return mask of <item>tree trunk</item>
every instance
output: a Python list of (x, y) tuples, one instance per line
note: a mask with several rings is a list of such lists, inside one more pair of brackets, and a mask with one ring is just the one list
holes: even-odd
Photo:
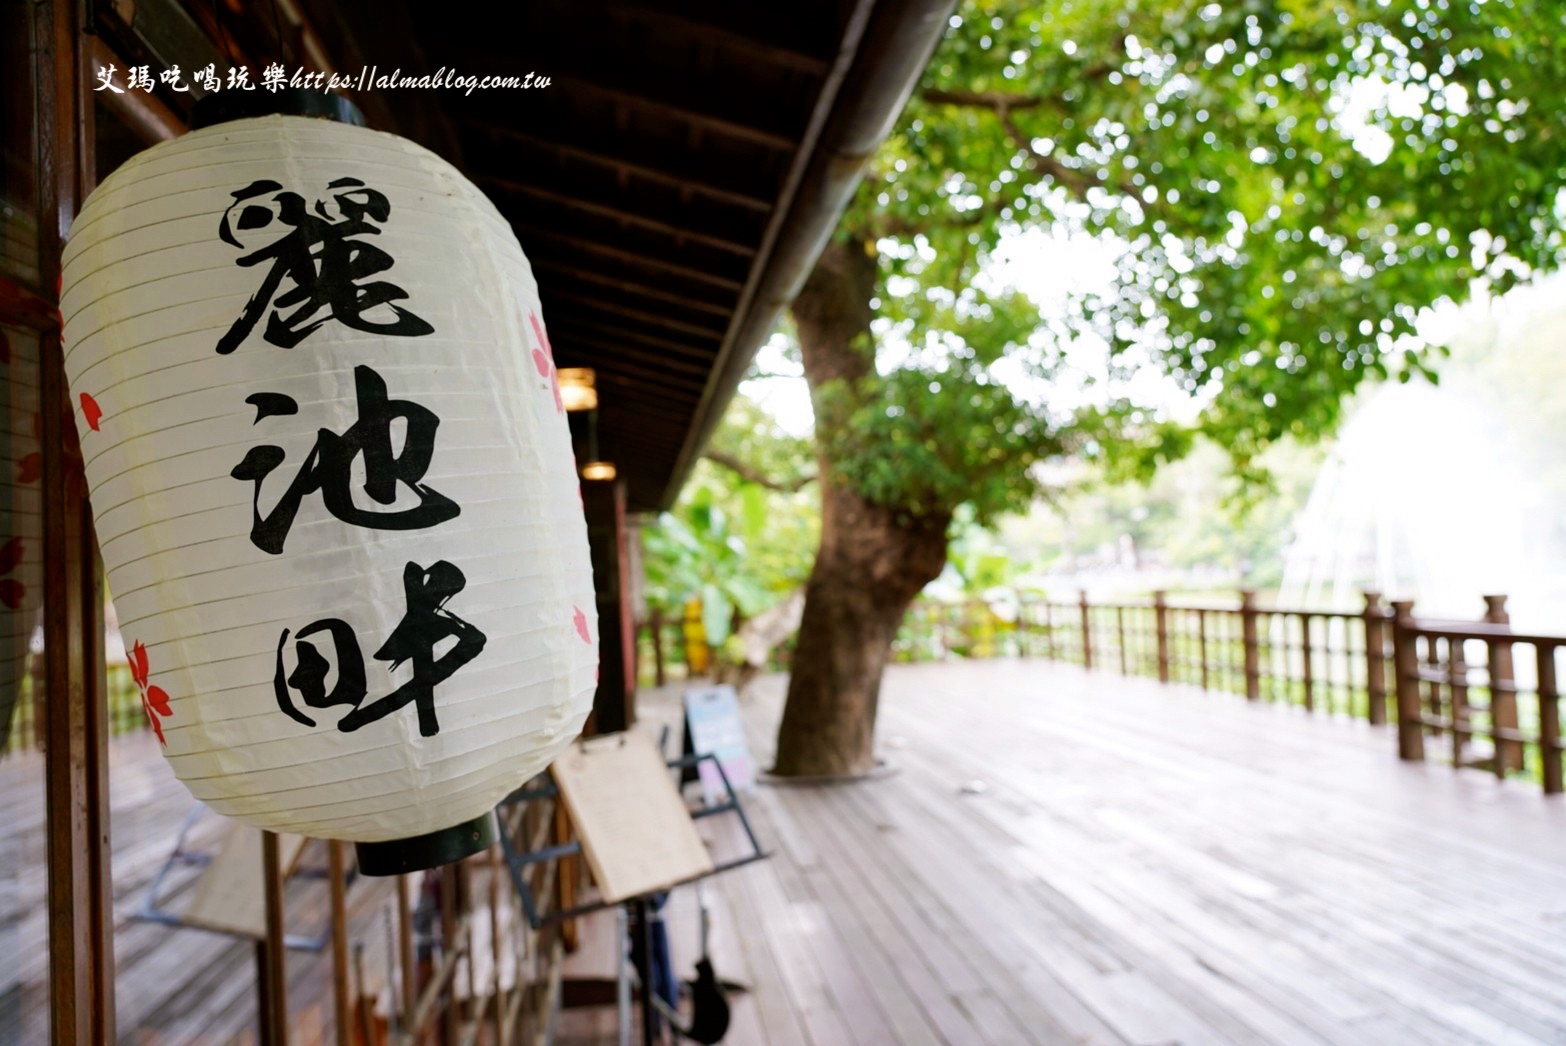
[[(783, 776), (855, 776), (874, 769), (873, 736), (881, 678), (897, 628), (911, 601), (945, 566), (949, 513), (930, 506), (887, 507), (871, 503), (837, 479), (823, 451), (818, 472), (822, 501), (822, 544), (808, 583), (773, 772)], [(874, 357), (869, 328), (877, 262), (862, 241), (830, 244), (793, 305), (805, 369), (815, 407), (818, 447), (829, 447), (864, 392), (855, 384), (873, 373)], [(821, 394), (830, 384), (833, 395)]]

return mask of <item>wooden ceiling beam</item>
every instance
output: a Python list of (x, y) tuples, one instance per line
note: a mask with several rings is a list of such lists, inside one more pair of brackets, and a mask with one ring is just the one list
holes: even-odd
[(767, 41), (670, 11), (654, 9), (640, 4), (614, 2), (609, 5), (610, 9), (622, 17), (673, 31), (678, 35), (712, 46), (721, 51), (755, 61), (820, 77), (828, 71), (830, 62), (819, 56)]
[[(681, 358), (652, 355), (636, 349), (627, 350), (624, 344), (577, 331), (561, 316), (560, 358), (567, 366), (581, 364), (599, 369), (600, 363), (606, 372), (621, 370), (647, 375), (672, 388), (685, 388), (685, 379), (678, 375), (687, 375), (698, 385), (704, 385), (708, 370), (705, 366)], [(592, 353), (580, 352), (581, 348), (592, 349)], [(555, 324), (552, 316), (549, 323)]]
[(561, 89), (587, 95), (593, 95), (619, 105), (685, 123), (692, 126), (763, 146), (781, 152), (792, 152), (799, 145), (795, 137), (779, 131), (650, 96), (643, 92), (612, 86), (593, 81), (580, 74), (560, 74), (556, 82)]
[(502, 176), (480, 173), (477, 179), (506, 193), (524, 195), (570, 209), (611, 219), (674, 238), (685, 240), (728, 252), (747, 259), (756, 255), (756, 246), (695, 230), (638, 212), (582, 198)]
[(629, 341), (700, 362), (710, 369), (710, 363), (716, 351), (716, 346), (700, 346), (661, 337), (630, 328), (607, 324), (589, 319), (571, 310), (556, 310), (550, 318), (551, 323), (565, 322), (572, 327), (592, 333), (602, 334), (613, 340)]
[(728, 290), (738, 292), (744, 287), (742, 282), (701, 269), (667, 261), (661, 258), (628, 250), (570, 233), (512, 221), (513, 230), (522, 238), (538, 237), (563, 242), (587, 252), (679, 276)]
[(570, 278), (603, 286), (628, 295), (660, 301), (722, 318), (726, 322), (733, 312), (733, 306), (694, 298), (637, 282), (623, 279), (598, 271), (563, 263), (550, 254), (529, 259), (533, 269), (557, 273)]
[(712, 340), (715, 347), (726, 331), (684, 322), (660, 313), (649, 312), (631, 307), (616, 301), (559, 289), (551, 288), (547, 295), (554, 299), (571, 301), (598, 311), (606, 312), (677, 332)]
[(770, 214), (774, 201), (771, 197), (715, 184), (693, 170), (683, 171), (676, 169), (677, 164), (661, 160), (655, 164), (615, 155), (562, 140), (544, 137), (471, 116), (464, 116), (460, 123), (498, 139), (518, 143), (614, 171), (626, 173), (673, 188), (685, 190), (718, 202), (742, 208), (758, 214)]

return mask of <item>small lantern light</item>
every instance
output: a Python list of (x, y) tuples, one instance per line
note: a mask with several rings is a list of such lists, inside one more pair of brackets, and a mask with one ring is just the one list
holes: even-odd
[(596, 409), (598, 405), (598, 396), (595, 384), (595, 371), (591, 368), (561, 368), (558, 372), (558, 377), (564, 409), (568, 412), (577, 412)]
[(177, 776), (212, 809), (262, 828), (357, 841), (362, 871), (383, 875), (455, 860), (487, 844), (495, 803), (546, 766), (577, 734), (592, 704), (597, 657), (593, 580), (563, 401), (530, 267), (506, 221), (475, 187), (435, 154), (393, 135), (329, 120), (272, 115), (210, 125), (141, 153), (105, 180), (80, 211), (64, 254), (65, 359), (100, 543), (138, 688)]
[(598, 448), (597, 413), (596, 408), (588, 417), (588, 461), (580, 467), (579, 473), (582, 478), (591, 481), (608, 481), (616, 478), (617, 470), (613, 463), (601, 459)]

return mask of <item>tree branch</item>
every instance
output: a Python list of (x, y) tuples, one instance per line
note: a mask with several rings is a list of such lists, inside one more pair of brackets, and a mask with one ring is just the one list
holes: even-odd
[(980, 92), (930, 88), (921, 93), (925, 101), (935, 104), (982, 108), (998, 111), (1005, 109), (1025, 109), (1047, 104), (1054, 100), (1039, 96), (1019, 95), (996, 91), (986, 91)]
[(703, 455), (706, 459), (728, 469), (745, 481), (755, 483), (767, 489), (785, 493), (794, 493), (816, 479), (815, 475), (806, 475), (787, 482), (779, 481), (767, 476), (731, 455), (720, 451), (708, 450)]
[[(1012, 116), (1012, 112), (1046, 106), (1058, 106), (1059, 100), (1053, 97), (1017, 94), (1000, 91), (970, 91), (931, 88), (921, 93), (924, 101), (934, 104), (986, 109), (993, 112), (1010, 142), (1027, 155), (1030, 166), (1036, 174), (1051, 177), (1079, 199), (1085, 199), (1088, 189), (1105, 186), (1105, 180), (1090, 172), (1069, 166), (1053, 155), (1035, 150), (1032, 138), (1019, 127)], [(1115, 70), (1115, 65), (1102, 63), (1084, 70), (1075, 78), (1079, 81), (1097, 81)], [(1112, 186), (1125, 195), (1136, 195), (1135, 188), (1127, 184)], [(1118, 44), (1123, 51), (1125, 40), (1121, 37)]]

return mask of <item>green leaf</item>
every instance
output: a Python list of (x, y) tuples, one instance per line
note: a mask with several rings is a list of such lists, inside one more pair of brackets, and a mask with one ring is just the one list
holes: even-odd
[(723, 645), (730, 633), (734, 607), (726, 594), (716, 584), (708, 584), (702, 588), (702, 620), (708, 643), (715, 648)]

